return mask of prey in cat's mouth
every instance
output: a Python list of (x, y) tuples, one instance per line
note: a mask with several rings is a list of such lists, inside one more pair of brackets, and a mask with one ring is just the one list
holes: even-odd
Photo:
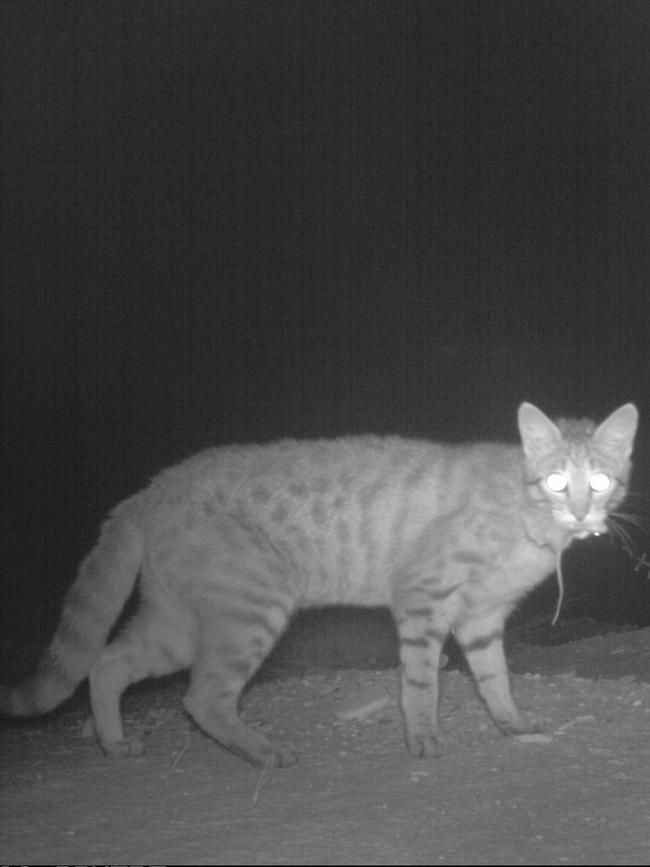
[(566, 528), (570, 535), (571, 539), (582, 540), (591, 536), (599, 536), (607, 533), (608, 529), (604, 517), (596, 516), (588, 517), (584, 520), (578, 520), (573, 515), (561, 514), (559, 523)]
[(573, 538), (581, 540), (586, 538), (590, 536), (600, 536), (602, 532), (606, 532), (606, 530), (596, 530), (584, 529), (573, 533)]

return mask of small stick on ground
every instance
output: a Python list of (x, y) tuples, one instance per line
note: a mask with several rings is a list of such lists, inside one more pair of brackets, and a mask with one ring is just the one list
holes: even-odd
[(260, 773), (254, 794), (253, 799), (253, 803), (256, 803), (264, 780), (268, 774), (270, 769), (274, 768), (274, 757), (270, 756), (267, 760), (265, 764)]
[(190, 735), (188, 731), (187, 738), (187, 742), (180, 752), (179, 752), (174, 761), (170, 769), (170, 772), (174, 771), (177, 765), (184, 754), (188, 749), (190, 745)]

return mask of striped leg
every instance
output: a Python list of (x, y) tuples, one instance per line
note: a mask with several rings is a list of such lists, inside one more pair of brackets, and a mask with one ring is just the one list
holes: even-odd
[(441, 649), (449, 630), (447, 619), (443, 612), (434, 614), (432, 607), (425, 603), (421, 605), (407, 605), (396, 614), (400, 643), (401, 673), (401, 703), (405, 723), (407, 747), (410, 754), (419, 757), (432, 757), (444, 755), (446, 747), (438, 726), (438, 673)]
[(504, 616), (502, 611), (488, 616), (483, 616), (465, 620), (455, 626), (455, 637), (463, 651), (476, 682), (479, 693), (485, 702), (496, 724), (505, 734), (516, 734), (542, 731), (544, 727), (543, 721), (525, 718), (517, 708), (511, 696), (507, 667), (503, 647)]

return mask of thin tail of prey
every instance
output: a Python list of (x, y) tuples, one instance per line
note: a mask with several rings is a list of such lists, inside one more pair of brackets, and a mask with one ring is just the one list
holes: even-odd
[(104, 524), (98, 543), (81, 564), (77, 578), (66, 596), (59, 625), (50, 645), (41, 658), (34, 674), (13, 689), (0, 687), (0, 713), (11, 716), (29, 716), (49, 712), (71, 695), (80, 682), (85, 678), (105, 645), (110, 629), (121, 612), (135, 585), (142, 558), (142, 545), (141, 536), (133, 525), (116, 516)]

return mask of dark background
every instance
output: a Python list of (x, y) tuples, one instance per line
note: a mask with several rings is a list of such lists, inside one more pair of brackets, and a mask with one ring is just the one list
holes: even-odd
[[(629, 399), (641, 409), (634, 489), (642, 495), (650, 480), (648, 444), (650, 205), (650, 5), (646, 2), (356, 0), (141, 0), (26, 1), (1, 3), (2, 109), (2, 630), (26, 641), (42, 641), (57, 614), (61, 596), (108, 508), (143, 485), (160, 469), (210, 444), (373, 431), (447, 439), (516, 438), (516, 408), (525, 398), (551, 414), (604, 416)], [(636, 559), (605, 540), (588, 541), (566, 559), (569, 610), (620, 622), (650, 623), (650, 578), (639, 560), (650, 548), (646, 533), (635, 533)], [(643, 517), (647, 509), (641, 496), (630, 507)]]

